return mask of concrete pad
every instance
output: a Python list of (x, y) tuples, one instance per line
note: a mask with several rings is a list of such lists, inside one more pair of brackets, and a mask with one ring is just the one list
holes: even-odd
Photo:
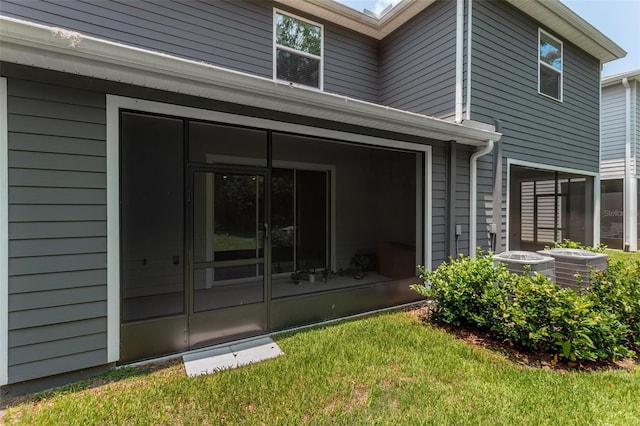
[(237, 367), (237, 362), (235, 357), (229, 347), (225, 347), (183, 356), (183, 360), (188, 377), (193, 377), (205, 374), (210, 374), (218, 371)]
[(284, 354), (277, 344), (270, 337), (266, 337), (235, 345), (230, 346), (231, 351), (233, 352), (239, 365), (244, 365), (257, 362), (268, 359), (274, 358)]
[(269, 337), (263, 337), (232, 345), (190, 354), (184, 355), (183, 360), (188, 377), (195, 377), (204, 374), (211, 374), (222, 370), (234, 368), (244, 365), (258, 362), (264, 360), (274, 358), (284, 354), (277, 344)]

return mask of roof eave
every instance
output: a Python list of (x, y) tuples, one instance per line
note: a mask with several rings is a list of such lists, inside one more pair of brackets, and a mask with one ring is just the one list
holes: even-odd
[(559, 0), (506, 0), (511, 4), (559, 35), (582, 49), (604, 63), (625, 57), (627, 52)]
[(344, 5), (334, 0), (277, 0), (282, 4), (311, 15), (356, 31), (376, 39), (381, 40), (435, 2), (437, 0), (402, 0), (378, 19)]
[(640, 70), (634, 70), (630, 71), (616, 74), (605, 77), (602, 78), (601, 86), (606, 87), (618, 84), (620, 84), (625, 77), (629, 80), (636, 80), (640, 81)]
[(496, 141), (502, 136), (496, 132), (471, 127), (423, 115), (396, 109), (343, 96), (295, 86), (290, 84), (227, 69), (204, 63), (138, 48), (11, 18), (0, 17), (0, 60), (20, 64), (151, 88), (169, 91), (298, 115), (313, 117), (335, 122), (443, 141), (456, 141), (463, 144), (480, 146), (490, 139)]
[[(626, 51), (558, 0), (506, 0), (512, 5), (539, 22), (565, 39), (572, 42), (603, 63), (626, 57)], [(280, 3), (320, 18), (351, 29), (380, 40), (389, 34), (435, 2), (435, 0), (402, 0), (387, 13), (378, 19), (370, 16), (332, 0), (279, 0)]]

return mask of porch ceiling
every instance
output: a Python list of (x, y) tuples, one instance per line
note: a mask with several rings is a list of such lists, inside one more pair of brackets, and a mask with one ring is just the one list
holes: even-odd
[(469, 145), (483, 145), (489, 139), (496, 141), (502, 136), (498, 133), (481, 128), (464, 125), (343, 96), (300, 87), (199, 62), (108, 41), (60, 29), (0, 16), (0, 60), (25, 65), (190, 95), (359, 126), (443, 141), (453, 141)]

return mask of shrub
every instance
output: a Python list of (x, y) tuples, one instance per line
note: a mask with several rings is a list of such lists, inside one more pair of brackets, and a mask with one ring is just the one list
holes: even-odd
[(478, 256), (476, 260), (461, 254), (457, 259), (442, 265), (434, 271), (428, 271), (420, 267), (420, 277), (426, 285), (424, 286), (415, 285), (411, 287), (424, 296), (437, 302), (432, 312), (433, 320), (453, 325), (477, 326), (491, 328), (496, 321), (495, 315), (500, 304), (506, 303), (507, 296), (502, 287), (490, 283), (498, 282), (500, 276), (506, 274), (505, 267), (495, 267), (493, 261), (490, 256)]
[[(434, 321), (455, 325), (472, 326), (492, 332), (498, 337), (527, 348), (557, 354), (569, 360), (617, 359), (622, 356), (633, 356), (632, 343), (638, 344), (640, 305), (640, 285), (637, 281), (638, 268), (632, 270), (616, 265), (607, 273), (598, 273), (589, 292), (582, 294), (558, 286), (539, 274), (528, 276), (509, 273), (502, 264), (495, 267), (491, 254), (480, 253), (475, 260), (463, 255), (439, 266), (435, 271), (420, 270), (424, 285), (413, 285), (413, 289), (436, 303), (431, 315)], [(627, 285), (630, 279), (636, 279), (635, 285)]]
[[(607, 248), (607, 245), (600, 244), (596, 247), (589, 246), (585, 246), (580, 242), (573, 241), (568, 239), (563, 239), (562, 243), (556, 242), (553, 243), (553, 248), (561, 248), (580, 249), (590, 251), (596, 253), (604, 253)], [(545, 245), (545, 250), (552, 248)]]
[(606, 312), (616, 316), (627, 328), (626, 343), (640, 348), (640, 261), (627, 262), (617, 261), (609, 261), (607, 271), (593, 271), (592, 279), (587, 296), (599, 311)]

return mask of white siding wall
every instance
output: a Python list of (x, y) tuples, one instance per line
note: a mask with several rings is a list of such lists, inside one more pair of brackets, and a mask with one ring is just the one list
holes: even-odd
[(625, 156), (625, 88), (620, 84), (602, 88), (601, 119), (601, 163), (600, 170), (602, 179), (624, 178)]

